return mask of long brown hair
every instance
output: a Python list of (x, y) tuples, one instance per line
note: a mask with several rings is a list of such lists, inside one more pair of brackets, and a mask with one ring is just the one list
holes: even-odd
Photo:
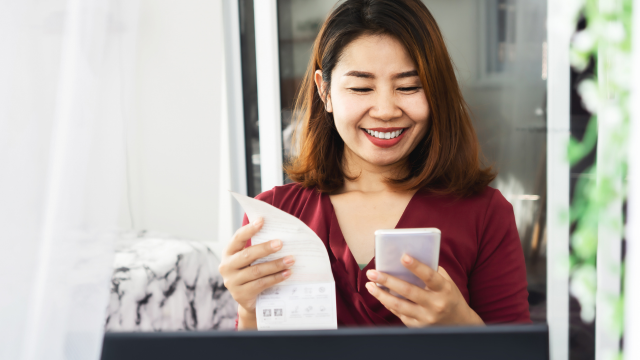
[(478, 141), (470, 119), (469, 112), (458, 85), (450, 57), (436, 22), (426, 6), (420, 0), (347, 0), (332, 11), (324, 23), (314, 44), (312, 56), (297, 98), (294, 113), (300, 126), (294, 141), (298, 155), (289, 160), (285, 168), (287, 175), (294, 181), (305, 187), (314, 187), (323, 192), (332, 192), (342, 188), (346, 176), (343, 166), (344, 143), (336, 129), (332, 113), (327, 112), (316, 88), (314, 77), (316, 70), (321, 70), (323, 79), (330, 89), (332, 72), (340, 58), (341, 53), (348, 44), (360, 36), (385, 34), (396, 38), (405, 46), (416, 65), (430, 109), (429, 127), (424, 138), (409, 155), (406, 162), (408, 172), (405, 177), (388, 180), (397, 190), (428, 190), (440, 193), (466, 196), (479, 192), (496, 177), (491, 168), (482, 168)]

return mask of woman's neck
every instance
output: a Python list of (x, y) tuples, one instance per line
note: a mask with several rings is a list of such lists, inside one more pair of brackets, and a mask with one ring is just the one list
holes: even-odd
[(397, 178), (403, 172), (403, 165), (398, 163), (390, 165), (381, 166), (372, 164), (364, 160), (352, 152), (345, 148), (343, 159), (343, 166), (345, 173), (348, 177), (355, 178), (353, 181), (346, 178), (343, 188), (337, 193), (342, 193), (356, 191), (367, 193), (394, 192), (395, 191), (388, 182), (388, 178)]

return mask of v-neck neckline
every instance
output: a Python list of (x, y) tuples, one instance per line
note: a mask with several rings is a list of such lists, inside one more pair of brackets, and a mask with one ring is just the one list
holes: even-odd
[[(330, 248), (335, 257), (341, 261), (347, 270), (352, 270), (356, 269), (358, 274), (364, 273), (366, 271), (375, 267), (375, 248), (374, 251), (374, 255), (364, 268), (360, 270), (360, 267), (349, 247), (344, 236), (339, 224), (333, 203), (331, 202), (330, 195), (322, 193), (323, 200), (327, 202), (327, 205), (331, 211), (329, 239)], [(404, 209), (402, 214), (395, 226), (394, 229), (400, 228), (406, 216), (407, 212), (418, 195), (419, 190), (414, 193)]]

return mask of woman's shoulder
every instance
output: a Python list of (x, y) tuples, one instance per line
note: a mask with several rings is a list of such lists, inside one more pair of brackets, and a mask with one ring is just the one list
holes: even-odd
[(461, 197), (451, 194), (445, 195), (428, 192), (420, 192), (417, 200), (412, 206), (412, 210), (418, 214), (428, 214), (440, 222), (456, 224), (455, 226), (460, 226), (464, 224), (465, 228), (472, 229), (478, 234), (482, 234), (491, 226), (507, 222), (514, 217), (512, 204), (507, 200), (498, 189), (487, 186), (479, 192), (471, 196)]
[(493, 211), (497, 210), (502, 211), (509, 210), (507, 211), (512, 211), (512, 205), (498, 189), (488, 186), (486, 186), (481, 192), (475, 195), (470, 197), (472, 202), (476, 202), (479, 206), (484, 208), (488, 211)]
[(309, 202), (316, 203), (320, 203), (321, 194), (314, 188), (306, 188), (299, 184), (294, 182), (280, 186), (276, 186), (271, 189), (261, 193), (254, 198), (268, 203), (275, 207), (287, 212), (293, 214), (298, 210), (309, 204)]

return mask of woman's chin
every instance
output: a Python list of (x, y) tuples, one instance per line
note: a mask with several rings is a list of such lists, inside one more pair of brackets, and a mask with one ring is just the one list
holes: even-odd
[(352, 165), (357, 166), (371, 166), (383, 168), (391, 167), (401, 163), (404, 158), (409, 155), (407, 151), (401, 151), (404, 149), (393, 149), (395, 150), (376, 148), (370, 148), (366, 146), (361, 148), (359, 147), (355, 152), (352, 148), (345, 146), (346, 151), (345, 155), (353, 161), (354, 161)]
[(368, 163), (373, 166), (380, 167), (388, 167), (393, 166), (399, 163), (403, 158), (402, 156), (391, 156), (393, 157), (387, 156), (383, 157), (375, 156), (369, 156), (364, 158), (364, 160)]

